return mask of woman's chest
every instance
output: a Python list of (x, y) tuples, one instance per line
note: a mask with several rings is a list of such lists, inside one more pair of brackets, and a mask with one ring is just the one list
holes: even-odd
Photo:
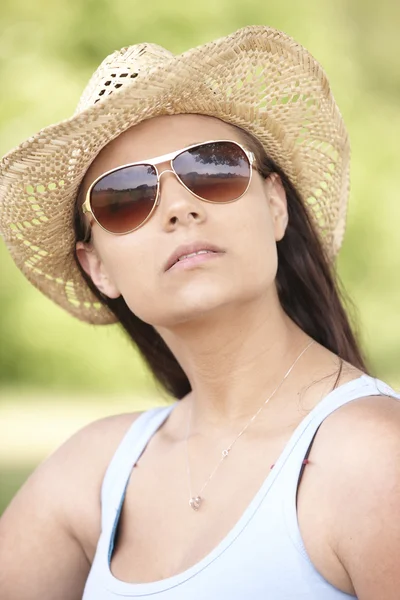
[[(173, 452), (153, 461), (151, 453), (139, 461), (131, 476), (116, 533), (114, 552), (111, 559), (111, 570), (115, 578), (126, 582), (145, 583), (157, 581), (182, 573), (197, 564), (226, 541), (227, 537), (246, 524), (246, 515), (262, 487), (264, 492), (271, 476), (270, 466), (277, 460), (287, 441), (287, 436), (283, 435), (261, 446), (242, 448), (242, 452), (232, 453), (216, 470), (201, 493), (200, 491), (218, 460), (194, 461), (192, 465), (190, 486), (185, 457)], [(323, 519), (328, 510), (324, 505), (327, 496), (320, 493), (317, 476), (313, 476), (312, 469), (305, 470), (298, 489), (298, 521), (304, 544), (315, 567), (331, 584), (347, 593), (353, 592), (349, 578), (327, 542), (329, 538), (328, 519)], [(197, 512), (188, 504), (191, 496), (196, 496), (200, 493), (202, 500), (200, 508)], [(271, 539), (260, 539), (255, 541), (259, 548), (264, 544), (272, 547), (275, 542)], [(264, 513), (255, 515), (257, 519), (264, 518), (274, 523), (276, 515)], [(260, 526), (260, 536), (265, 535)], [(312, 459), (318, 461), (318, 455)], [(277, 536), (280, 529), (275, 529)]]

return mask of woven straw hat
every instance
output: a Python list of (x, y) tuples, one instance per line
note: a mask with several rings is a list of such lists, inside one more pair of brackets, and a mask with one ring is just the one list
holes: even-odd
[(92, 76), (71, 118), (41, 130), (6, 155), (0, 165), (0, 231), (17, 266), (36, 287), (79, 319), (98, 324), (114, 322), (115, 318), (89, 290), (74, 261), (73, 207), (79, 186), (90, 164), (105, 145), (131, 126), (151, 117), (168, 114), (195, 113), (213, 116), (246, 129), (260, 140), (270, 157), (280, 165), (300, 191), (319, 232), (329, 256), (333, 259), (341, 244), (344, 233), (349, 181), (349, 146), (347, 133), (324, 72), (312, 56), (290, 37), (270, 27), (248, 26), (230, 35), (175, 56), (155, 44), (138, 44), (116, 51), (105, 59)]

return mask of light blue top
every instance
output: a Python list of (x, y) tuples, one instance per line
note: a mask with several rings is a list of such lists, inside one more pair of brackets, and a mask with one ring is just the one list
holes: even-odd
[(152, 436), (166, 419), (177, 403), (144, 412), (132, 425), (122, 440), (107, 470), (102, 487), (102, 531), (82, 600), (105, 600), (146, 597), (165, 600), (336, 600), (354, 597), (340, 591), (324, 579), (314, 567), (303, 544), (297, 520), (296, 494), (302, 463), (316, 431), (325, 418), (344, 404), (362, 397), (374, 395), (389, 395), (400, 400), (400, 396), (384, 383), (365, 374), (360, 377), (339, 387), (324, 398), (300, 423), (296, 428), (272, 470), (266, 465), (267, 477), (239, 520), (215, 549), (193, 566), (181, 573), (163, 580), (149, 583), (126, 583), (115, 578), (111, 572), (110, 565), (115, 533), (128, 482), (134, 465)]

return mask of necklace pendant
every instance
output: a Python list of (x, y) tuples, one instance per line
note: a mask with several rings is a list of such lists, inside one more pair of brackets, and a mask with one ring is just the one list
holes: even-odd
[(198, 511), (201, 505), (203, 499), (199, 496), (195, 497), (192, 497), (189, 502), (189, 505), (194, 509), (192, 510)]
[(229, 447), (228, 449), (224, 449), (222, 452), (222, 454), (223, 458), (224, 458), (228, 457), (230, 449)]

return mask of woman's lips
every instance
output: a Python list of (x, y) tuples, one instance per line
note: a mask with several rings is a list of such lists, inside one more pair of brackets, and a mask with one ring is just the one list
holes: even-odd
[(196, 254), (192, 256), (188, 256), (181, 259), (174, 263), (169, 269), (169, 271), (175, 271), (188, 270), (193, 268), (200, 264), (213, 260), (220, 257), (225, 253), (222, 252), (208, 251), (205, 253)]
[[(188, 255), (200, 253), (204, 251), (209, 251), (213, 253), (220, 254), (224, 253), (224, 250), (216, 245), (204, 240), (197, 240), (189, 243), (178, 246), (166, 262), (164, 269), (166, 271), (170, 270), (178, 262), (184, 262), (180, 260), (185, 257), (190, 258)], [(203, 254), (199, 255), (203, 257)], [(192, 264), (198, 264), (197, 262)]]

